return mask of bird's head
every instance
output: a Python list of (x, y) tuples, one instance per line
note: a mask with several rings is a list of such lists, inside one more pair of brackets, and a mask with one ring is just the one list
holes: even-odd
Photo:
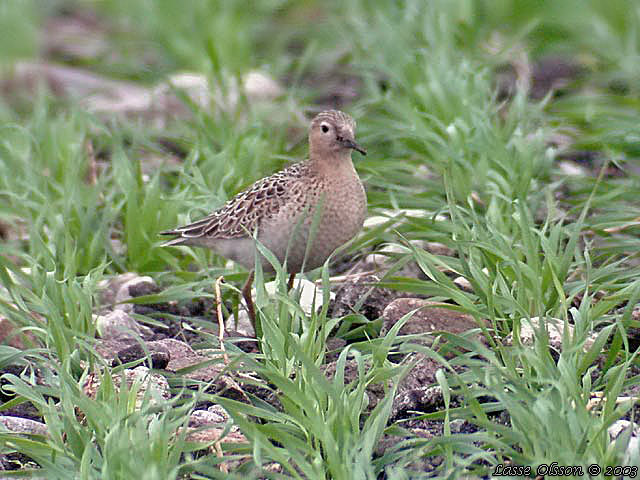
[(320, 113), (312, 120), (309, 135), (310, 152), (312, 157), (317, 155), (326, 156), (340, 156), (345, 155), (350, 156), (350, 151), (355, 150), (366, 156), (366, 150), (357, 144), (355, 140), (355, 134), (356, 124), (352, 117), (343, 112), (335, 110), (328, 110)]

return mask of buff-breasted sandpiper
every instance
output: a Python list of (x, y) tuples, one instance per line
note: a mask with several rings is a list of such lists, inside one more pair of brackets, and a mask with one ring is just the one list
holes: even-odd
[[(309, 130), (309, 158), (258, 181), (208, 216), (188, 225), (160, 233), (177, 237), (166, 242), (164, 246), (190, 245), (210, 248), (217, 253), (242, 265), (252, 271), (242, 291), (251, 319), (256, 318), (250, 293), (256, 250), (254, 236), (277, 257), (290, 274), (289, 286), (297, 272), (311, 270), (321, 266), (336, 249), (350, 240), (361, 230), (365, 218), (367, 206), (365, 191), (352, 162), (351, 151), (355, 150), (365, 155), (366, 151), (355, 142), (355, 121), (346, 113), (335, 110), (320, 112), (312, 121)], [(271, 264), (261, 255), (262, 268), (268, 272), (274, 271)]]

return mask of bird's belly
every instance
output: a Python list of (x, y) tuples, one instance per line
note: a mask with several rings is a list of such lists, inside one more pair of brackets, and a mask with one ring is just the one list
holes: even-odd
[(361, 230), (366, 213), (366, 195), (358, 179), (357, 188), (341, 189), (331, 195), (325, 195), (322, 201), (313, 208), (309, 208), (296, 212), (290, 212), (287, 218), (276, 218), (262, 225), (262, 232), (258, 234), (261, 241), (283, 264), (286, 258), (288, 272), (308, 271), (321, 266), (336, 249), (350, 240)]
[(213, 249), (217, 253), (241, 265), (250, 270), (254, 268), (255, 264), (255, 255), (256, 251), (254, 239), (247, 237), (241, 237), (243, 238), (221, 239), (216, 239), (209, 245), (203, 245)]

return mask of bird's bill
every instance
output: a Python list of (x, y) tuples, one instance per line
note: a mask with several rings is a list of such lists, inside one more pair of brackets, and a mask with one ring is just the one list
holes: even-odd
[(366, 150), (359, 145), (353, 140), (351, 139), (345, 138), (341, 140), (341, 142), (345, 147), (350, 148), (357, 151), (363, 155), (367, 154)]

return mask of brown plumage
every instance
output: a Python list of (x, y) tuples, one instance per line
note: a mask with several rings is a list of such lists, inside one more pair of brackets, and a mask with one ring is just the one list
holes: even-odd
[[(311, 121), (309, 133), (309, 158), (254, 183), (251, 187), (235, 196), (219, 209), (208, 216), (191, 224), (160, 233), (177, 237), (163, 244), (167, 246), (185, 245), (204, 246), (250, 269), (254, 266), (256, 250), (252, 234), (256, 233), (258, 239), (286, 266), (289, 273), (294, 274), (304, 269), (310, 270), (322, 265), (334, 250), (354, 237), (361, 229), (366, 213), (366, 194), (351, 160), (352, 149), (367, 154), (355, 141), (355, 122), (348, 114), (331, 109), (319, 114)], [(266, 271), (272, 271), (271, 265), (263, 258), (262, 265)], [(315, 232), (311, 232), (313, 223), (318, 223)]]

